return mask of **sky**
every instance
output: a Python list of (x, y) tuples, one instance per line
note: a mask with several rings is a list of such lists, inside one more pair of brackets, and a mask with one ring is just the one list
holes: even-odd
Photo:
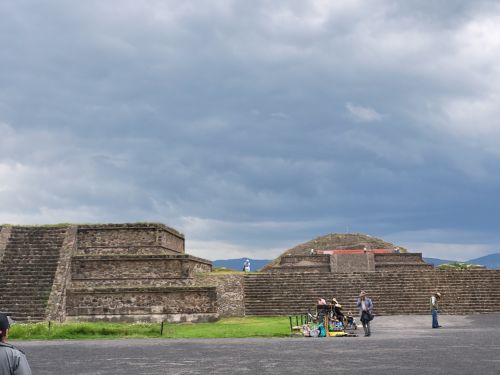
[(186, 234), (186, 252), (212, 260), (245, 257), (270, 260), (292, 246), (329, 233), (366, 233), (431, 257), (465, 260), (500, 251), (500, 123), (500, 3), (493, 1), (394, 1), (390, 0), (312, 1), (213, 0), (209, 2), (156, 0), (0, 1), (0, 224), (161, 222)]

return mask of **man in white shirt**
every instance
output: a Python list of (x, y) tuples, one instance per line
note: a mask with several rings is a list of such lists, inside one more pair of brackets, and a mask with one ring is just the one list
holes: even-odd
[(432, 317), (432, 328), (439, 328), (441, 327), (438, 322), (438, 304), (440, 297), (441, 299), (441, 295), (438, 291), (431, 296), (430, 303), (430, 305)]

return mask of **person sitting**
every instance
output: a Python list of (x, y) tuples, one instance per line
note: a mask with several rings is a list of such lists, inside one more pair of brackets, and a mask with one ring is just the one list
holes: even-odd
[(345, 317), (342, 311), (341, 312), (342, 306), (336, 299), (337, 298), (332, 298), (331, 306), (332, 314), (332, 315), (336, 317), (338, 321), (342, 322), (345, 326)]
[(319, 297), (317, 301), (316, 312), (318, 313), (316, 313), (318, 320), (320, 323), (324, 321), (324, 318), (328, 315), (329, 307), (325, 299), (320, 297)]
[(347, 320), (347, 325), (350, 327), (354, 327), (355, 325), (354, 317), (353, 317), (351, 312), (348, 312), (346, 320)]

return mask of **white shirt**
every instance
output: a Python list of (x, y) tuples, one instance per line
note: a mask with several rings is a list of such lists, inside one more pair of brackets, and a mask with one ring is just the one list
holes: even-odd
[(431, 305), (434, 307), (436, 307), (436, 304), (437, 300), (435, 296), (431, 296)]

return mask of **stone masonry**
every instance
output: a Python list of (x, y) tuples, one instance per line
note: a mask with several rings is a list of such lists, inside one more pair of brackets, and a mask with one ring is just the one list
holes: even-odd
[(430, 294), (435, 291), (443, 292), (441, 309), (443, 313), (463, 314), (472, 313), (500, 312), (500, 270), (437, 270), (422, 262), (420, 253), (372, 253), (365, 256), (337, 258), (329, 254), (293, 254), (282, 256), (278, 264), (271, 265), (268, 273), (211, 274), (212, 262), (185, 254), (184, 236), (163, 224), (136, 224), (29, 226), (0, 226), (0, 311), (12, 313), (14, 318), (22, 321), (63, 320), (142, 321), (210, 321), (222, 316), (266, 315), (285, 315), (305, 313), (309, 308), (313, 308), (318, 297), (329, 299), (335, 296), (344, 306), (344, 311), (356, 314), (355, 301), (360, 290), (366, 290), (375, 303), (375, 310), (378, 315), (428, 313)]
[(429, 314), (429, 300), (432, 292), (440, 291), (443, 295), (440, 305), (441, 312), (449, 314), (460, 314), (500, 312), (500, 270), (442, 270), (429, 268), (393, 271), (336, 273), (284, 273), (250, 274), (244, 276), (244, 302), (246, 315), (281, 315), (302, 314), (315, 307), (317, 299), (321, 297), (330, 301), (334, 296), (343, 305), (345, 313), (349, 311), (357, 315), (358, 311), (355, 305), (356, 298), (361, 290), (365, 290), (374, 301), (375, 313), (379, 315), (408, 314)]
[(0, 263), (2, 260), (4, 255), (8, 240), (10, 236), (11, 232), (11, 226), (0, 226)]
[[(1, 279), (0, 286), (0, 311), (11, 313), (17, 320), (46, 320), (49, 297), (52, 293), (52, 288), (61, 255), (64, 240), (67, 233), (67, 227), (44, 227), (46, 228), (13, 226), (10, 230), (8, 239), (4, 246), (3, 257), (0, 263), (0, 275)], [(1, 231), (5, 235), (5, 226)]]
[(304, 272), (318, 273), (321, 272), (332, 272), (337, 273), (391, 270), (416, 269), (427, 269), (433, 266), (423, 261), (421, 253), (396, 253), (394, 252), (378, 254), (370, 251), (361, 251), (354, 253), (345, 253), (302, 255), (285, 255), (280, 257), (278, 264), (270, 267), (266, 267), (266, 271), (271, 273)]
[(196, 286), (193, 281), (196, 272), (211, 272), (212, 262), (185, 254), (184, 236), (173, 229), (161, 224), (140, 224), (77, 225), (63, 225), (55, 227), (29, 227), (3, 226), (0, 232), (0, 270), (2, 277), (3, 298), (0, 302), (0, 311), (10, 312), (19, 320), (37, 321), (46, 319), (63, 321), (68, 320), (157, 321), (164, 320), (174, 321), (211, 320), (218, 318), (216, 287)]

